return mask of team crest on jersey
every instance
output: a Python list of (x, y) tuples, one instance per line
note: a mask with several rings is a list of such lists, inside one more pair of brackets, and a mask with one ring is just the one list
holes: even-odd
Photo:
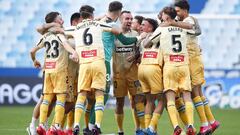
[(84, 58), (96, 57), (97, 55), (97, 50), (95, 49), (96, 50), (82, 51), (81, 53), (81, 57)]
[(158, 52), (152, 51), (145, 51), (143, 55), (143, 58), (157, 58)]
[(170, 55), (170, 61), (175, 62), (184, 62), (184, 55)]
[(116, 47), (115, 51), (117, 52), (115, 53), (123, 53), (132, 52), (133, 51), (133, 47)]

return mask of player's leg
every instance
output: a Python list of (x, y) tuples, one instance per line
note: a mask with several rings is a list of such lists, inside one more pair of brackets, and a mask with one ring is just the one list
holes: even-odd
[(155, 99), (154, 101), (154, 99), (150, 92), (146, 93), (145, 94), (146, 98), (145, 113), (145, 117), (144, 115), (145, 119), (144, 117), (145, 121), (145, 127), (148, 127), (152, 118), (153, 108)]
[(37, 133), (40, 134), (44, 134), (46, 133), (46, 129), (45, 125), (47, 118), (48, 113), (49, 105), (52, 101), (52, 100), (55, 95), (53, 94), (51, 94), (45, 93), (43, 99), (42, 103), (40, 107), (40, 112), (39, 125), (37, 129)]
[(193, 115), (193, 106), (191, 96), (191, 92), (189, 91), (183, 91), (183, 97), (185, 105), (185, 109), (187, 117), (188, 123), (187, 135), (192, 135), (196, 134), (194, 132), (193, 122), (194, 124)]
[(89, 94), (88, 92), (87, 101), (85, 113), (84, 119), (85, 121), (85, 128), (83, 130), (83, 134), (85, 135), (90, 134), (93, 127), (94, 127), (95, 121), (95, 113), (94, 109), (95, 103), (95, 94), (92, 92), (90, 92)]
[(79, 125), (80, 121), (80, 120), (85, 108), (85, 104), (87, 93), (87, 91), (82, 90), (78, 95), (77, 100), (75, 105), (74, 120), (74, 135), (78, 135), (79, 134), (80, 124)]
[(123, 133), (123, 127), (124, 113), (123, 109), (124, 105), (124, 101), (125, 97), (116, 97), (116, 105), (115, 114), (115, 118), (117, 123), (118, 129), (118, 133)]
[(200, 94), (202, 90), (201, 89), (201, 85), (205, 83), (204, 74), (204, 68), (203, 63), (201, 57), (202, 56), (197, 56), (193, 57), (190, 57), (189, 62), (190, 60), (189, 67), (190, 67), (191, 83), (193, 87), (192, 88), (192, 97), (194, 105), (198, 113), (199, 119), (200, 117), (201, 125), (199, 134), (203, 134), (202, 135), (209, 133), (207, 132), (210, 132), (211, 128), (208, 124), (208, 119), (207, 121), (206, 113), (205, 111), (203, 102), (201, 98)]
[(131, 110), (134, 123), (135, 127), (135, 129), (139, 129), (140, 127), (139, 122), (136, 111), (136, 105), (134, 104), (136, 104), (135, 100), (136, 96), (134, 95), (132, 96), (128, 91), (128, 96), (130, 104), (130, 106)]
[(182, 130), (179, 126), (179, 123), (177, 117), (177, 112), (175, 104), (175, 92), (172, 90), (167, 90), (165, 94), (166, 96), (167, 104), (167, 108), (168, 112), (172, 125), (174, 129), (174, 134), (179, 135), (181, 134)]
[(208, 99), (203, 95), (202, 91), (201, 90), (200, 95), (204, 105), (204, 109), (208, 120), (211, 126), (212, 133), (220, 126), (220, 122), (216, 120), (215, 119), (213, 114), (212, 113), (211, 109), (209, 105)]
[(36, 133), (36, 121), (38, 120), (40, 112), (40, 106), (43, 100), (43, 96), (42, 94), (39, 100), (35, 106), (33, 110), (33, 112), (31, 122), (27, 128), (28, 129), (26, 129), (29, 135), (37, 134)]
[[(104, 105), (106, 105), (107, 101), (108, 101), (110, 89), (111, 81), (111, 63), (107, 61), (105, 61), (106, 71), (107, 72), (106, 77), (106, 86), (104, 94)], [(90, 130), (94, 127), (95, 121), (95, 113), (94, 109), (95, 103), (92, 105), (92, 108), (90, 114), (90, 121), (88, 125), (88, 126)]]
[(96, 122), (95, 123), (95, 127), (92, 129), (93, 135), (94, 133), (101, 134), (101, 124), (103, 116), (104, 108), (104, 92), (103, 90), (95, 89), (95, 95), (96, 99), (95, 108), (95, 116), (96, 114), (95, 118)]
[(154, 110), (152, 118), (147, 130), (148, 133), (149, 131), (152, 135), (156, 134), (157, 130), (157, 127), (158, 121), (160, 118), (165, 106), (165, 102), (164, 102), (165, 100), (163, 94), (156, 94), (154, 95), (156, 98), (158, 103), (157, 104), (156, 108)]
[[(144, 102), (145, 98), (143, 97), (146, 95), (142, 94), (138, 94), (136, 95), (134, 101), (135, 99), (135, 109), (137, 116), (137, 117), (139, 124), (140, 127), (139, 128), (140, 130), (145, 129), (145, 122), (144, 117), (145, 111), (144, 113), (145, 109)], [(138, 130), (137, 128), (136, 131)]]
[(91, 70), (92, 72), (91, 63), (89, 64), (81, 64), (81, 68), (79, 68), (78, 83), (78, 93), (77, 100), (75, 105), (74, 120), (74, 135), (78, 135), (80, 130), (80, 124), (79, 124), (83, 111), (84, 113), (85, 107), (85, 103), (87, 96), (87, 94), (90, 90), (91, 92), (91, 83), (92, 77)]

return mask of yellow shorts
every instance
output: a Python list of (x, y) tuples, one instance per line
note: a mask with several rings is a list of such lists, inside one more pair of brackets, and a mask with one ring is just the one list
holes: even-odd
[(204, 72), (204, 67), (203, 62), (201, 56), (200, 54), (200, 56), (190, 57), (189, 60), (190, 75), (191, 81), (192, 86), (201, 85), (203, 85), (205, 83)]
[(158, 65), (141, 65), (140, 63), (138, 71), (138, 76), (142, 89), (143, 92), (145, 93), (150, 92), (152, 94), (158, 94), (163, 92), (163, 85), (162, 74), (162, 70), (160, 66)]
[(68, 80), (68, 73), (67, 69), (64, 69), (64, 70), (54, 73), (46, 73), (45, 71), (44, 80), (44, 88), (43, 92), (44, 94), (47, 93), (45, 94), (56, 93), (66, 93), (67, 91), (67, 83), (66, 83)]
[(138, 66), (134, 64), (133, 64), (128, 71), (123, 74), (125, 75), (114, 74), (113, 77), (114, 83), (114, 87), (113, 92), (115, 97), (124, 97), (128, 95), (128, 91), (131, 96), (138, 94), (142, 94), (141, 86), (137, 76), (138, 74)]
[(104, 91), (105, 90), (106, 82), (106, 68), (105, 63), (103, 58), (102, 60), (98, 60), (90, 63), (85, 63), (80, 65), (78, 80), (78, 92), (80, 92), (82, 90), (88, 91), (92, 91), (92, 89), (96, 89)]
[(181, 66), (167, 66), (165, 65), (163, 69), (163, 76), (164, 92), (168, 90), (172, 90), (176, 92), (177, 93), (183, 91), (191, 91), (191, 87), (190, 76), (189, 67), (187, 65)]

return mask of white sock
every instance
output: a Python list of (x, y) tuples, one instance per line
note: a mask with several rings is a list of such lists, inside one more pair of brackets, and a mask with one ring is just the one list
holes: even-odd
[(55, 128), (58, 130), (62, 129), (61, 128), (60, 124), (54, 124)]
[(149, 126), (150, 131), (154, 133), (155, 133), (154, 128), (151, 126)]
[(77, 126), (79, 126), (80, 129), (79, 123), (74, 123), (74, 128)]
[(88, 126), (90, 131), (91, 130), (94, 128), (94, 124), (89, 123)]
[(100, 128), (100, 124), (98, 123), (96, 123), (96, 125), (99, 129)]
[(32, 127), (33, 125), (34, 127), (37, 120), (36, 118), (32, 117), (31, 123)]
[(212, 124), (216, 121), (211, 121), (210, 124)]
[(204, 124), (203, 122), (201, 126), (204, 127), (208, 126), (208, 122), (205, 122)]

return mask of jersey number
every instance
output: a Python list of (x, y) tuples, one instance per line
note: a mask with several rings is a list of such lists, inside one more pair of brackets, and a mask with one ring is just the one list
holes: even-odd
[(91, 33), (88, 33), (89, 29), (88, 27), (87, 30), (86, 28), (83, 34), (83, 41), (85, 45), (91, 45), (93, 41), (93, 37)]
[[(45, 57), (50, 58), (57, 58), (59, 55), (59, 47), (58, 49), (59, 46), (59, 42), (56, 40), (52, 40), (52, 42), (51, 43), (47, 41), (44, 43), (44, 44), (46, 48), (46, 52), (47, 56)], [(53, 51), (50, 53), (49, 52), (51, 49), (51, 47)]]
[(173, 52), (174, 52), (178, 53), (182, 51), (182, 46), (181, 41), (177, 38), (181, 38), (181, 35), (172, 35), (172, 41), (173, 49), (172, 47)]

